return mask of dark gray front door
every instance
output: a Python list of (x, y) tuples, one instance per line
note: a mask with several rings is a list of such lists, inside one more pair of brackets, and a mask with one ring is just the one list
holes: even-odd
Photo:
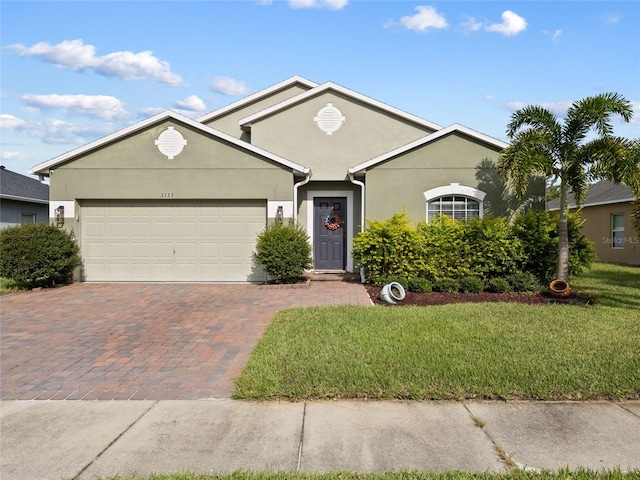
[(346, 197), (314, 197), (314, 267), (318, 270), (344, 270), (346, 265), (346, 238), (347, 218)]

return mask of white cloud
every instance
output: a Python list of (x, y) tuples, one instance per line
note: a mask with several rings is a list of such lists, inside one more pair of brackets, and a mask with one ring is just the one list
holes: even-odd
[(23, 153), (19, 152), (6, 151), (2, 151), (1, 153), (0, 151), (0, 158), (8, 160), (18, 160), (25, 159), (29, 158), (29, 156)]
[(84, 114), (97, 118), (105, 120), (116, 120), (128, 118), (129, 114), (123, 107), (123, 103), (115, 97), (100, 95), (66, 95), (50, 94), (46, 95), (26, 94), (19, 97), (29, 105), (34, 107), (48, 109), (64, 109), (73, 113)]
[(486, 100), (492, 101), (496, 100), (496, 96), (491, 94), (488, 94), (484, 95), (484, 97)]
[(616, 24), (619, 23), (622, 18), (623, 17), (619, 14), (615, 13), (614, 14), (610, 14), (605, 17), (604, 19), (604, 23), (610, 25)]
[(76, 124), (57, 119), (48, 119), (44, 121), (27, 121), (18, 118), (12, 115), (4, 114), (0, 116), (0, 126), (2, 130), (6, 130), (26, 135), (26, 136), (39, 139), (44, 143), (49, 144), (83, 144), (112, 132), (113, 128), (113, 124)]
[(0, 114), (0, 130), (11, 131), (18, 130), (26, 125), (26, 121), (12, 115), (8, 114)]
[(559, 40), (563, 33), (563, 29), (558, 29), (553, 32), (552, 32), (545, 30), (542, 32), (544, 35), (551, 36), (551, 41), (555, 44), (559, 43)]
[(633, 112), (633, 116), (630, 122), (630, 123), (635, 124), (640, 124), (640, 101), (631, 101), (631, 105)]
[(464, 15), (465, 19), (461, 25), (463, 32), (468, 33), (472, 33), (478, 31), (482, 28), (484, 24), (482, 22), (478, 21), (473, 17)]
[(527, 26), (527, 22), (524, 18), (509, 10), (505, 10), (501, 15), (502, 23), (493, 24), (486, 27), (487, 31), (500, 33), (506, 36), (513, 36), (525, 30)]
[(229, 77), (215, 77), (210, 87), (214, 91), (226, 95), (232, 96), (245, 95), (251, 93), (251, 89), (245, 82), (238, 80), (233, 79)]
[(195, 112), (201, 112), (206, 110), (206, 105), (198, 96), (194, 95), (190, 95), (183, 100), (179, 100), (175, 102), (175, 106), (182, 109)]
[(166, 108), (160, 107), (146, 107), (144, 108), (140, 108), (138, 111), (139, 116), (144, 118), (153, 116), (157, 114), (161, 113), (167, 110)]
[(19, 44), (10, 45), (4, 49), (20, 56), (33, 56), (59, 67), (69, 68), (75, 71), (81, 70), (92, 69), (100, 75), (120, 78), (126, 80), (153, 80), (171, 86), (182, 86), (186, 84), (180, 76), (172, 72), (168, 62), (160, 60), (154, 56), (152, 51), (145, 51), (136, 53), (127, 51), (115, 52), (102, 56), (96, 56), (96, 46), (85, 44), (81, 39), (75, 40), (66, 40), (56, 45), (51, 45), (45, 42), (41, 42), (30, 47)]
[(349, 0), (289, 0), (289, 4), (291, 8), (297, 9), (310, 8), (326, 8), (332, 10), (341, 10), (348, 4)]
[[(418, 6), (414, 9), (418, 12), (412, 16), (402, 16), (399, 22), (402, 26), (410, 30), (415, 30), (424, 32), (430, 29), (445, 29), (448, 25), (444, 15), (437, 12), (433, 6)], [(392, 21), (385, 25), (385, 27), (397, 25)]]

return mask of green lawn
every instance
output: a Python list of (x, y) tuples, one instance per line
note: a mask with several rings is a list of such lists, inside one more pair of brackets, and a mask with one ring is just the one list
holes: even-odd
[(304, 399), (349, 398), (436, 400), (489, 399), (583, 400), (590, 399), (640, 399), (640, 268), (596, 264), (588, 274), (573, 284), (574, 290), (594, 297), (594, 305), (531, 305), (495, 303), (393, 308), (345, 306), (296, 309), (278, 312), (239, 378), (234, 399)]

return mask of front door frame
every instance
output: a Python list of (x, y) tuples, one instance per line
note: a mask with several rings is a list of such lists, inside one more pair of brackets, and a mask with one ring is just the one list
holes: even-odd
[(347, 223), (346, 256), (346, 270), (353, 273), (353, 260), (351, 256), (352, 249), (353, 233), (353, 220), (353, 202), (354, 192), (350, 190), (309, 190), (307, 193), (307, 229), (310, 239), (313, 252), (314, 230), (314, 197), (346, 197), (347, 201)]

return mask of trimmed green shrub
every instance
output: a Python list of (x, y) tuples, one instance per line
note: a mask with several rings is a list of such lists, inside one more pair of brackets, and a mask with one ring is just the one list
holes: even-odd
[[(530, 211), (525, 214), (516, 217), (513, 227), (513, 233), (522, 242), (524, 254), (519, 270), (533, 273), (539, 281), (546, 284), (555, 279), (557, 270), (558, 228), (559, 212), (537, 211)], [(580, 228), (584, 222), (577, 214), (570, 214), (568, 218), (569, 256), (569, 269), (570, 275), (581, 275), (585, 269), (588, 269), (595, 258), (595, 250), (593, 245), (585, 236), (580, 233)]]
[(541, 286), (540, 283), (534, 274), (530, 272), (520, 272), (507, 277), (507, 280), (515, 292), (528, 293), (536, 292), (540, 291)]
[(483, 291), (484, 285), (481, 279), (476, 277), (463, 277), (460, 282), (460, 287), (463, 293), (479, 293)]
[(43, 223), (35, 223), (9, 227), (0, 232), (0, 277), (5, 277), (15, 281), (19, 285), (24, 288), (31, 288), (51, 285), (55, 283), (64, 283), (81, 264), (81, 259), (78, 246), (73, 233), (69, 233), (62, 229)]
[(487, 288), (488, 291), (494, 293), (506, 293), (511, 291), (511, 286), (507, 280), (508, 279), (497, 277), (499, 278), (494, 278), (489, 280)]
[(428, 279), (420, 277), (416, 277), (408, 282), (408, 290), (415, 293), (428, 293), (432, 291), (432, 284)]
[(385, 278), (385, 281), (383, 285), (389, 284), (390, 283), (395, 282), (399, 284), (407, 291), (409, 283), (406, 277), (398, 275), (390, 275)]
[(393, 275), (399, 275), (409, 278), (415, 277), (421, 269), (424, 257), (420, 237), (407, 213), (403, 211), (384, 221), (368, 221), (367, 229), (356, 236), (353, 241), (352, 248), (352, 257), (357, 267), (363, 267), (365, 271), (365, 281), (378, 283), (383, 279)]
[(287, 223), (275, 222), (270, 224), (257, 236), (256, 250), (253, 254), (253, 258), (263, 269), (267, 275), (273, 279), (286, 283), (293, 283), (301, 278), (305, 270), (312, 267), (312, 253), (308, 235), (304, 227), (291, 221)]
[(434, 290), (438, 292), (449, 293), (457, 293), (459, 290), (459, 284), (457, 280), (449, 277), (445, 277), (436, 280), (434, 286)]

